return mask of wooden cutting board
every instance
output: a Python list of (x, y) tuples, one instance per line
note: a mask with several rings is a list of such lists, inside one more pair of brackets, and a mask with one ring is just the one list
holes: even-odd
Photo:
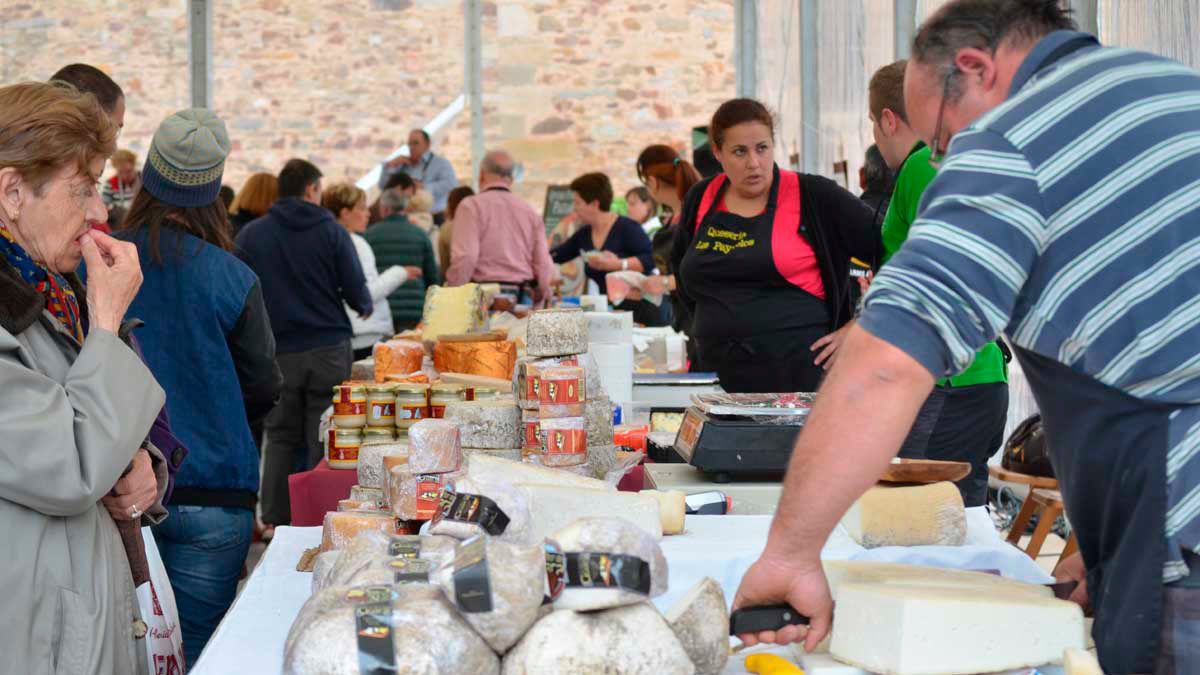
[(971, 464), (964, 462), (904, 459), (898, 458), (890, 464), (879, 481), (887, 483), (924, 484), (946, 481), (954, 482), (964, 478), (971, 473)]

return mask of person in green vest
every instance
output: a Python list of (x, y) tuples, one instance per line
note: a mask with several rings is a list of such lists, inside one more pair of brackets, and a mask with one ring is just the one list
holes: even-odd
[[(972, 364), (958, 375), (938, 381), (901, 451), (903, 457), (970, 462), (973, 471), (957, 484), (967, 506), (981, 506), (987, 501), (988, 461), (1002, 446), (1008, 405), (1008, 379), (1006, 355), (998, 342), (992, 342), (978, 352)], [(903, 93), (906, 61), (902, 60), (879, 69), (871, 79), (869, 87), (869, 111), (876, 143), (889, 167), (897, 173), (895, 188), (881, 228), (884, 265), (898, 251), (905, 241), (920, 209), (923, 192), (936, 176), (937, 170), (930, 162), (931, 152), (908, 124)], [(821, 352), (815, 360), (829, 368), (845, 330), (830, 335), (814, 344), (813, 349)]]

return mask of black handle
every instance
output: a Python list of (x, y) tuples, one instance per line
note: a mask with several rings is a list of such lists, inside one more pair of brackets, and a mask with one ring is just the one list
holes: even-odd
[(730, 635), (737, 635), (767, 631), (775, 631), (789, 625), (809, 625), (809, 618), (801, 614), (789, 604), (770, 605), (740, 608), (730, 614)]

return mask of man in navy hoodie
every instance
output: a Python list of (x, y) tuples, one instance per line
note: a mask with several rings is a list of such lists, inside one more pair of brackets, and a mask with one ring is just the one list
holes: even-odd
[(281, 399), (267, 419), (265, 457), (262, 484), (262, 520), (270, 526), (290, 523), (288, 477), (296, 467), (295, 452), (304, 449), (304, 466), (312, 468), (322, 457), (319, 418), (330, 403), (332, 387), (349, 378), (352, 362), (352, 327), (342, 305), (343, 301), (366, 318), (374, 308), (351, 237), (320, 204), (322, 174), (312, 163), (299, 159), (288, 160), (278, 176), (280, 198), (264, 216), (248, 224), (235, 239), (240, 256), (258, 276), (277, 345), (277, 360), (285, 379)]

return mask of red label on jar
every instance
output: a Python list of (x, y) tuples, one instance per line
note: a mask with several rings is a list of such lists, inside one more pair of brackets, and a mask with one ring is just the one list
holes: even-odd
[(441, 474), (423, 474), (415, 476), (416, 484), (416, 514), (418, 520), (429, 520), (434, 516), (439, 507), (443, 481)]
[(334, 443), (332, 438), (329, 448), (329, 461), (334, 462), (356, 462), (358, 459), (360, 446), (356, 444), (354, 445), (344, 445), (340, 446)]
[(333, 407), (335, 416), (350, 416), (365, 415), (367, 412), (367, 403), (364, 401), (355, 402), (344, 401), (340, 402), (335, 402)]
[(404, 420), (412, 420), (417, 421), (427, 417), (427, 408), (423, 405), (405, 405), (399, 407), (396, 411), (396, 418)]
[(430, 411), (429, 418), (440, 419), (444, 418), (445, 411), (446, 407), (445, 405), (431, 405), (429, 408)]
[(554, 455), (562, 454), (573, 455), (586, 454), (586, 429), (553, 429), (541, 431), (545, 439), (545, 454)]

